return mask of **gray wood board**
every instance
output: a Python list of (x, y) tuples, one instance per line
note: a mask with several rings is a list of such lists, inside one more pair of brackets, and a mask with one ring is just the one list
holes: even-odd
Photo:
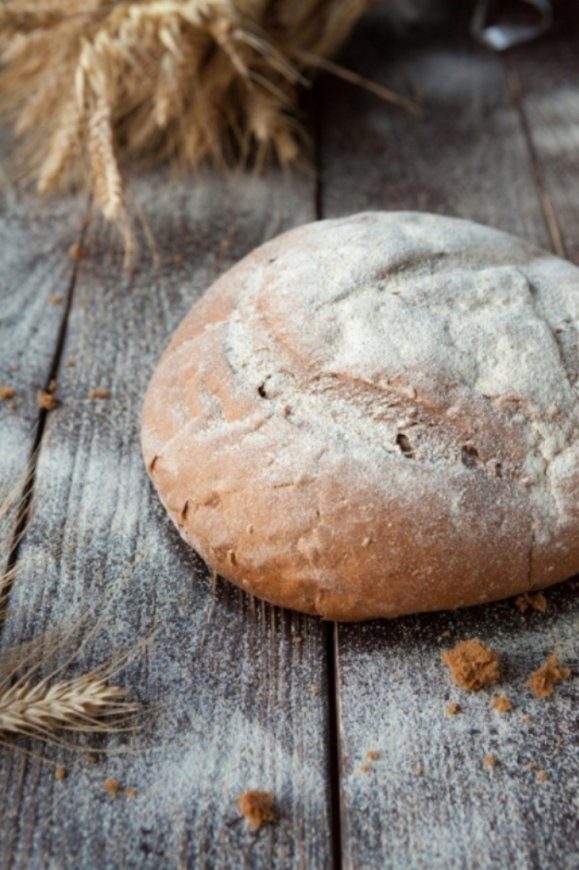
[[(62, 358), (76, 363), (58, 370), (60, 407), (48, 416), (37, 467), (33, 499), (5, 629), (5, 643), (73, 622), (89, 610), (86, 625), (96, 627), (74, 667), (92, 668), (120, 647), (131, 647), (159, 625), (160, 631), (145, 650), (138, 653), (118, 679), (146, 704), (160, 704), (145, 715), (143, 729), (135, 734), (113, 736), (101, 745), (111, 751), (92, 767), (81, 755), (47, 749), (46, 756), (70, 769), (68, 779), (56, 782), (52, 764), (6, 752), (0, 756), (5, 782), (0, 843), (7, 867), (76, 867), (267, 866), (324, 867), (331, 861), (325, 628), (319, 621), (273, 609), (222, 583), (213, 588), (206, 569), (175, 533), (145, 475), (139, 447), (139, 412), (146, 383), (168, 338), (193, 301), (231, 263), (270, 236), (314, 216), (313, 181), (273, 173), (267, 178), (205, 176), (193, 182), (170, 181), (161, 174), (136, 189), (162, 255), (157, 269), (143, 247), (130, 285), (121, 279), (118, 260), (103, 235), (91, 230), (76, 282)], [(239, 818), (235, 798), (247, 788), (263, 788), (275, 793), (282, 814), (279, 823), (254, 832)], [(107, 776), (138, 790), (137, 797), (112, 800), (103, 787)], [(87, 397), (92, 388), (110, 389), (111, 399), (98, 401)]]
[[(336, 639), (343, 856), (346, 867), (577, 867), (577, 750), (576, 681), (565, 683), (550, 701), (537, 702), (526, 687), (526, 679), (553, 648), (570, 667), (576, 668), (579, 613), (574, 583), (549, 593), (549, 616), (520, 616), (511, 601), (466, 612), (422, 616), (385, 623), (339, 626)], [(323, 103), (321, 163), (323, 216), (334, 216), (364, 209), (419, 209), (471, 218), (514, 233), (547, 247), (550, 239), (519, 108), (511, 103), (511, 90), (501, 59), (450, 37), (433, 44), (396, 46), (389, 42), (377, 17), (361, 26), (342, 62), (385, 85), (414, 95), (424, 106), (423, 118), (415, 119), (342, 85), (326, 85)], [(507, 693), (514, 703), (514, 713), (501, 717), (489, 708), (490, 691), (471, 696), (453, 687), (439, 654), (458, 640), (478, 636), (502, 654), (505, 675), (499, 690)], [(529, 48), (523, 78), (526, 87), (542, 76)], [(445, 704), (451, 699), (459, 701), (463, 711), (455, 717), (445, 717)], [(542, 783), (526, 766), (530, 761), (548, 773), (551, 780)], [(494, 754), (499, 762), (493, 771), (483, 762), (486, 754)], [(381, 754), (378, 761), (366, 761), (369, 749)], [(533, 724), (525, 726), (522, 714), (530, 713)], [(525, 106), (532, 106), (532, 93), (525, 93)], [(440, 636), (450, 626), (451, 638)], [(561, 195), (553, 189), (556, 207)]]
[[(66, 198), (46, 203), (40, 212), (36, 200), (11, 186), (3, 188), (0, 204), (0, 386), (15, 389), (14, 400), (0, 402), (0, 574), (4, 570), (13, 537), (18, 507), (27, 476), (28, 461), (36, 440), (39, 415), (36, 392), (47, 385), (66, 309), (66, 299), (73, 277), (75, 265), (69, 254), (71, 244), (78, 240), (85, 201)], [(49, 301), (55, 296), (62, 298), (59, 304)]]

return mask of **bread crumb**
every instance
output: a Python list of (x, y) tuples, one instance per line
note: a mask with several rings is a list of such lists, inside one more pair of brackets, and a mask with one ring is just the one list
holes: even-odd
[(54, 391), (46, 390), (39, 390), (37, 393), (37, 407), (42, 410), (51, 411), (57, 407), (57, 400)]
[(523, 723), (528, 726), (532, 724), (532, 717), (528, 714), (523, 714), (522, 719)]
[(64, 367), (70, 368), (68, 367), (74, 367), (76, 364), (75, 360), (71, 359), (69, 359), (64, 362)]
[(124, 795), (130, 798), (134, 798), (138, 795), (138, 790), (134, 787), (126, 787), (124, 790)]
[(415, 774), (420, 776), (424, 773), (423, 766), (420, 764), (416, 764), (415, 767)]
[(537, 699), (544, 699), (552, 695), (556, 683), (571, 676), (571, 670), (567, 667), (557, 665), (557, 654), (551, 653), (548, 657), (546, 663), (531, 674), (527, 684), (534, 694)]
[(119, 788), (119, 784), (117, 780), (113, 778), (107, 778), (104, 782), (104, 787), (107, 792), (112, 796), (110, 797), (116, 798)]
[(90, 390), (88, 394), (89, 398), (94, 399), (110, 399), (111, 395), (110, 391), (100, 388), (95, 388)]
[(92, 753), (91, 753), (86, 752), (84, 756), (85, 760), (88, 764), (92, 765), (96, 764), (98, 760), (97, 756)]
[(506, 713), (512, 711), (512, 704), (508, 697), (504, 695), (500, 695), (492, 698), (490, 703), (493, 710), (500, 713)]
[(79, 244), (75, 243), (71, 245), (71, 246), (69, 251), (70, 255), (74, 260), (79, 261), (85, 257), (85, 251)]
[(484, 759), (485, 764), (490, 767), (493, 768), (497, 765), (497, 760), (495, 756), (491, 754), (487, 754)]
[(57, 781), (61, 781), (67, 778), (68, 773), (66, 769), (61, 766), (57, 766), (55, 770), (54, 776)]
[(56, 305), (60, 304), (63, 300), (63, 296), (61, 295), (49, 295), (48, 298), (48, 302), (52, 305)]
[(0, 402), (14, 398), (15, 394), (14, 388), (6, 386), (0, 385)]
[(256, 790), (247, 791), (240, 795), (237, 801), (237, 807), (250, 825), (255, 829), (259, 829), (264, 823), (274, 821), (276, 816), (275, 809), (275, 800), (273, 795), (269, 792)]
[(452, 633), (451, 629), (447, 628), (441, 632), (440, 637), (442, 639), (446, 639), (450, 638)]
[(374, 761), (379, 759), (380, 757), (380, 753), (376, 750), (372, 749), (368, 751), (366, 755), (366, 759), (369, 760)]
[(368, 764), (364, 764), (360, 766), (360, 772), (364, 773), (368, 773), (370, 771), (370, 767)]
[(516, 607), (520, 613), (524, 614), (527, 610), (531, 609), (544, 614), (548, 608), (548, 603), (546, 598), (543, 593), (538, 593), (534, 595), (526, 593), (517, 597), (514, 602)]
[(549, 775), (546, 771), (542, 770), (538, 770), (536, 775), (538, 780), (542, 781), (544, 782), (549, 780)]
[(460, 706), (458, 703), (453, 701), (448, 704), (446, 708), (445, 712), (447, 716), (453, 716), (458, 714), (460, 710)]
[(293, 638), (293, 643), (296, 645), (298, 645), (302, 643), (302, 637), (298, 635)]
[(560, 746), (564, 744), (565, 742), (565, 740), (563, 736), (561, 735), (557, 735), (555, 738), (555, 742)]
[(529, 771), (535, 770), (537, 766), (538, 765), (534, 762), (528, 762), (526, 766)]
[(479, 638), (459, 642), (452, 650), (443, 651), (442, 656), (443, 663), (450, 668), (452, 677), (456, 684), (467, 691), (476, 691), (484, 686), (495, 683), (500, 679), (499, 659), (498, 654), (484, 645)]
[(320, 692), (320, 691), (319, 687), (315, 685), (311, 685), (309, 690), (311, 695), (313, 696), (317, 696)]

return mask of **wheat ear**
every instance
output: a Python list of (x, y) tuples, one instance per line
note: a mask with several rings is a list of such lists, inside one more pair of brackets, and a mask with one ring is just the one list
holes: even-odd
[(111, 720), (135, 712), (139, 709), (137, 704), (126, 701), (126, 692), (121, 688), (108, 685), (106, 681), (90, 674), (50, 684), (43, 681), (34, 686), (28, 683), (19, 683), (14, 686), (0, 683), (0, 733), (43, 736), (58, 730), (91, 732), (111, 730)]

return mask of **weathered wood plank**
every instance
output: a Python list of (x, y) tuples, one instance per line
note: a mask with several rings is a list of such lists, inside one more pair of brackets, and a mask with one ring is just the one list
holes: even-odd
[(514, 99), (522, 114), (535, 164), (535, 171), (543, 207), (554, 247), (574, 262), (579, 263), (579, 237), (577, 231), (579, 224), (579, 168), (577, 157), (579, 150), (579, 24), (576, 4), (568, 2), (558, 8), (559, 24), (551, 37), (509, 53), (507, 64)]
[[(469, 611), (402, 619), (391, 623), (339, 626), (336, 645), (341, 779), (341, 821), (344, 862), (346, 867), (572, 867), (578, 862), (574, 800), (577, 787), (577, 683), (566, 683), (551, 701), (536, 702), (524, 682), (552, 648), (572, 667), (576, 667), (579, 612), (573, 583), (549, 593), (549, 615), (520, 616), (510, 602)], [(415, 121), (339, 84), (326, 87), (322, 144), (323, 216), (334, 216), (366, 208), (419, 209), (458, 215), (488, 223), (548, 247), (550, 240), (518, 107), (513, 106), (501, 59), (452, 39), (436, 44), (396, 47), (388, 42), (378, 19), (361, 29), (343, 63), (384, 84), (418, 94), (425, 104), (424, 118)], [(514, 713), (501, 717), (489, 707), (490, 692), (469, 696), (452, 687), (439, 653), (459, 640), (477, 635), (502, 654), (504, 665), (503, 689), (514, 703)], [(445, 717), (445, 706), (452, 698), (463, 708), (457, 716)], [(549, 782), (539, 781), (529, 762), (550, 774)], [(492, 770), (483, 762), (486, 754), (497, 756), (497, 766)], [(365, 759), (370, 749), (380, 753), (377, 761)], [(532, 75), (527, 67), (522, 75), (526, 87)], [(560, 139), (569, 132), (562, 122)], [(530, 726), (521, 717), (531, 714)]]
[[(314, 198), (312, 181), (273, 174), (266, 179), (202, 177), (194, 182), (169, 182), (162, 175), (140, 186), (140, 196), (162, 255), (157, 271), (143, 252), (130, 287), (122, 281), (101, 237), (90, 234), (76, 284), (63, 357), (76, 363), (57, 372), (62, 406), (49, 416), (38, 462), (33, 503), (6, 626), (6, 644), (22, 630), (26, 638), (94, 607), (99, 626), (81, 659), (89, 668), (120, 645), (132, 645), (158, 625), (162, 629), (146, 650), (137, 655), (120, 678), (146, 703), (160, 701), (160, 708), (147, 714), (143, 732), (110, 738), (104, 746), (112, 752), (92, 767), (80, 756), (46, 750), (46, 754), (69, 769), (68, 779), (57, 783), (50, 763), (3, 754), (0, 761), (8, 780), (1, 813), (0, 843), (8, 866), (197, 867), (266, 866), (325, 867), (331, 860), (327, 756), (327, 700), (324, 627), (320, 622), (270, 608), (223, 584), (213, 591), (205, 568), (174, 532), (145, 475), (139, 447), (139, 411), (146, 383), (170, 334), (197, 296), (233, 261), (282, 228), (313, 218)], [(280, 804), (281, 820), (254, 833), (239, 818), (234, 800), (245, 788), (272, 790)], [(123, 786), (137, 787), (138, 797), (110, 799), (102, 784), (111, 775)], [(98, 401), (87, 397), (91, 388), (109, 389), (112, 398)]]
[(15, 390), (14, 400), (0, 400), (0, 573), (4, 571), (13, 536), (17, 508), (26, 477), (28, 461), (35, 442), (39, 415), (36, 398), (37, 390), (47, 386), (58, 343), (59, 334), (66, 315), (67, 296), (73, 278), (75, 265), (69, 254), (71, 243), (78, 241), (86, 201), (66, 199), (43, 203), (40, 218), (38, 201), (12, 187), (5, 187), (0, 202), (0, 386)]

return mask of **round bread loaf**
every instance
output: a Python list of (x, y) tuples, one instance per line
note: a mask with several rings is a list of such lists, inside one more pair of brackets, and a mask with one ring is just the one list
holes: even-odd
[(579, 269), (512, 236), (466, 221), (425, 214), (376, 212), (309, 224), (285, 233), (252, 252), (216, 282), (194, 306), (174, 336), (151, 381), (144, 405), (142, 439), (146, 465), (164, 504), (183, 537), (222, 576), (270, 602), (333, 619), (356, 620), (472, 605), (547, 586), (579, 572)]

